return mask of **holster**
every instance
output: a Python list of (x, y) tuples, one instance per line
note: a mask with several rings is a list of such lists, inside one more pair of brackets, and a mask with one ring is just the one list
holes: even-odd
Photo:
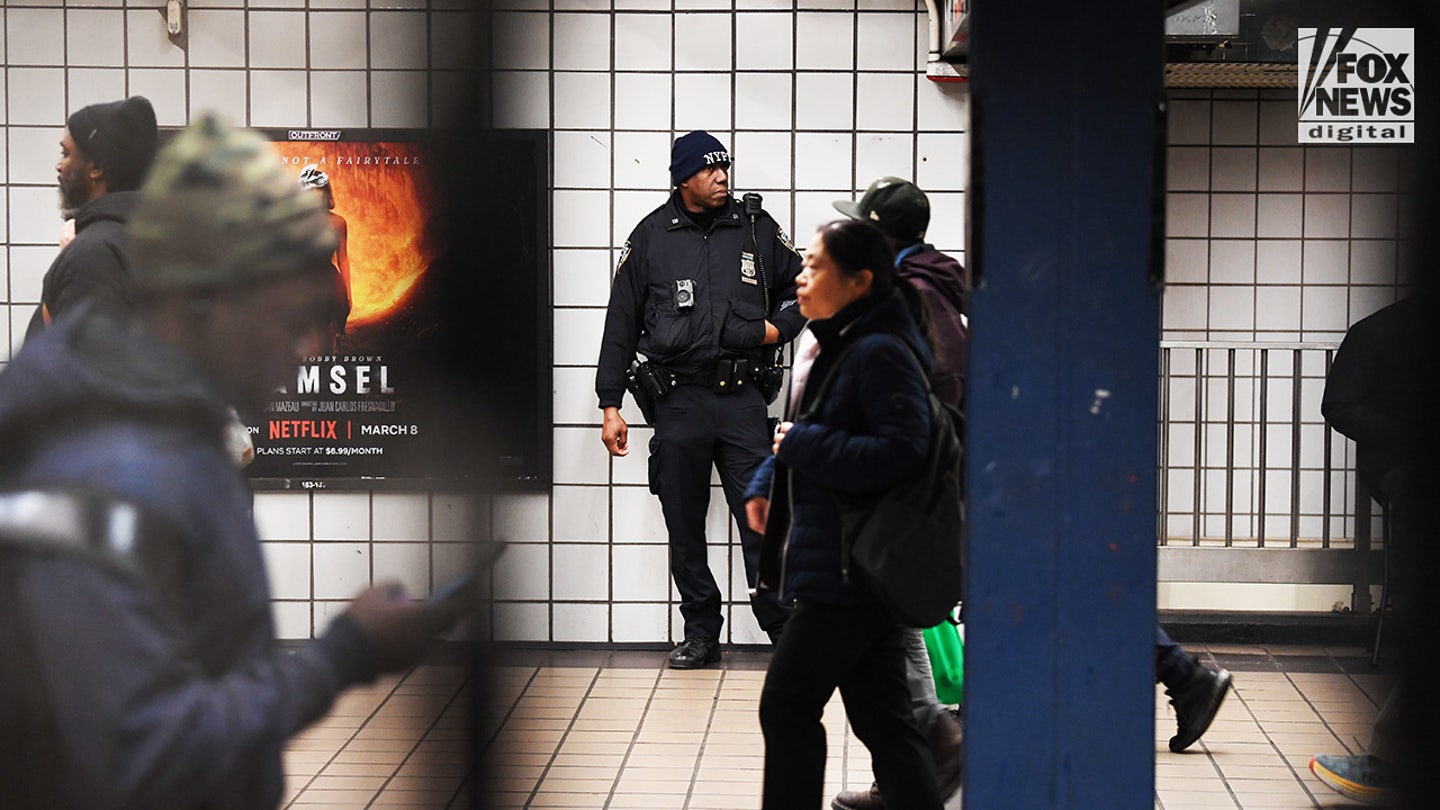
[(626, 385), (647, 424), (655, 424), (655, 403), (674, 387), (675, 381), (669, 373), (647, 361), (643, 362), (634, 360), (627, 372)]

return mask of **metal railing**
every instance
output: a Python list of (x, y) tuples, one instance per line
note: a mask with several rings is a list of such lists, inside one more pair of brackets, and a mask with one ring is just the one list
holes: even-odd
[(1159, 543), (1159, 579), (1164, 582), (1351, 584), (1353, 611), (1370, 610), (1370, 586), (1380, 582), (1381, 560), (1370, 539), (1381, 535), (1377, 517), (1372, 517), (1369, 498), (1354, 476), (1354, 444), (1327, 428), (1320, 413), (1321, 396), (1337, 343), (1161, 341), (1157, 539)]

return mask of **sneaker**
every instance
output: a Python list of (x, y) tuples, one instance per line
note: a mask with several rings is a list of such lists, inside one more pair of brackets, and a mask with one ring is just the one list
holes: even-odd
[(1309, 762), (1310, 771), (1325, 785), (1350, 799), (1367, 804), (1380, 804), (1388, 798), (1394, 782), (1392, 769), (1386, 762), (1367, 755), (1341, 756), (1319, 754)]
[(668, 660), (668, 667), (679, 669), (697, 669), (712, 663), (720, 662), (721, 655), (718, 640), (708, 636), (696, 636), (685, 640), (670, 653)]
[(1178, 689), (1167, 688), (1166, 693), (1170, 697), (1176, 713), (1178, 729), (1177, 734), (1170, 739), (1168, 745), (1171, 752), (1180, 753), (1199, 739), (1205, 732), (1213, 720), (1231, 684), (1232, 675), (1224, 669), (1216, 669), (1197, 662), (1188, 680)]

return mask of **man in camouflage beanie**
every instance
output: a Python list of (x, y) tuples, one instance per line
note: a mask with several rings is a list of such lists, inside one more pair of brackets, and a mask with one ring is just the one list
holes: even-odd
[(324, 714), (344, 687), (413, 664), (429, 641), (467, 610), (468, 595), (430, 603), (410, 601), (396, 582), (366, 589), (315, 641), (284, 651), (275, 642), (267, 578), (252, 514), (250, 485), (234, 470), (222, 437), (230, 404), (255, 413), (276, 384), (293, 379), (298, 358), (317, 350), (331, 291), (333, 237), (319, 196), (299, 187), (263, 139), (205, 116), (181, 134), (159, 157), (133, 216), (137, 305), (130, 317), (65, 317), (24, 346), (0, 377), (0, 670), (0, 776), (8, 807), (85, 808), (155, 807), (276, 808), (283, 792), (282, 749), (289, 737)]

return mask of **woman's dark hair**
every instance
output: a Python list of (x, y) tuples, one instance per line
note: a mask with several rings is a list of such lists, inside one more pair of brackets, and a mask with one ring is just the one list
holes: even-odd
[(898, 276), (895, 270), (895, 255), (891, 241), (878, 227), (865, 220), (844, 219), (830, 222), (820, 228), (820, 239), (828, 256), (845, 275), (852, 276), (867, 268), (872, 274), (872, 294), (880, 299), (898, 289), (926, 340), (933, 348), (936, 343), (929, 319), (918, 292), (909, 282)]

